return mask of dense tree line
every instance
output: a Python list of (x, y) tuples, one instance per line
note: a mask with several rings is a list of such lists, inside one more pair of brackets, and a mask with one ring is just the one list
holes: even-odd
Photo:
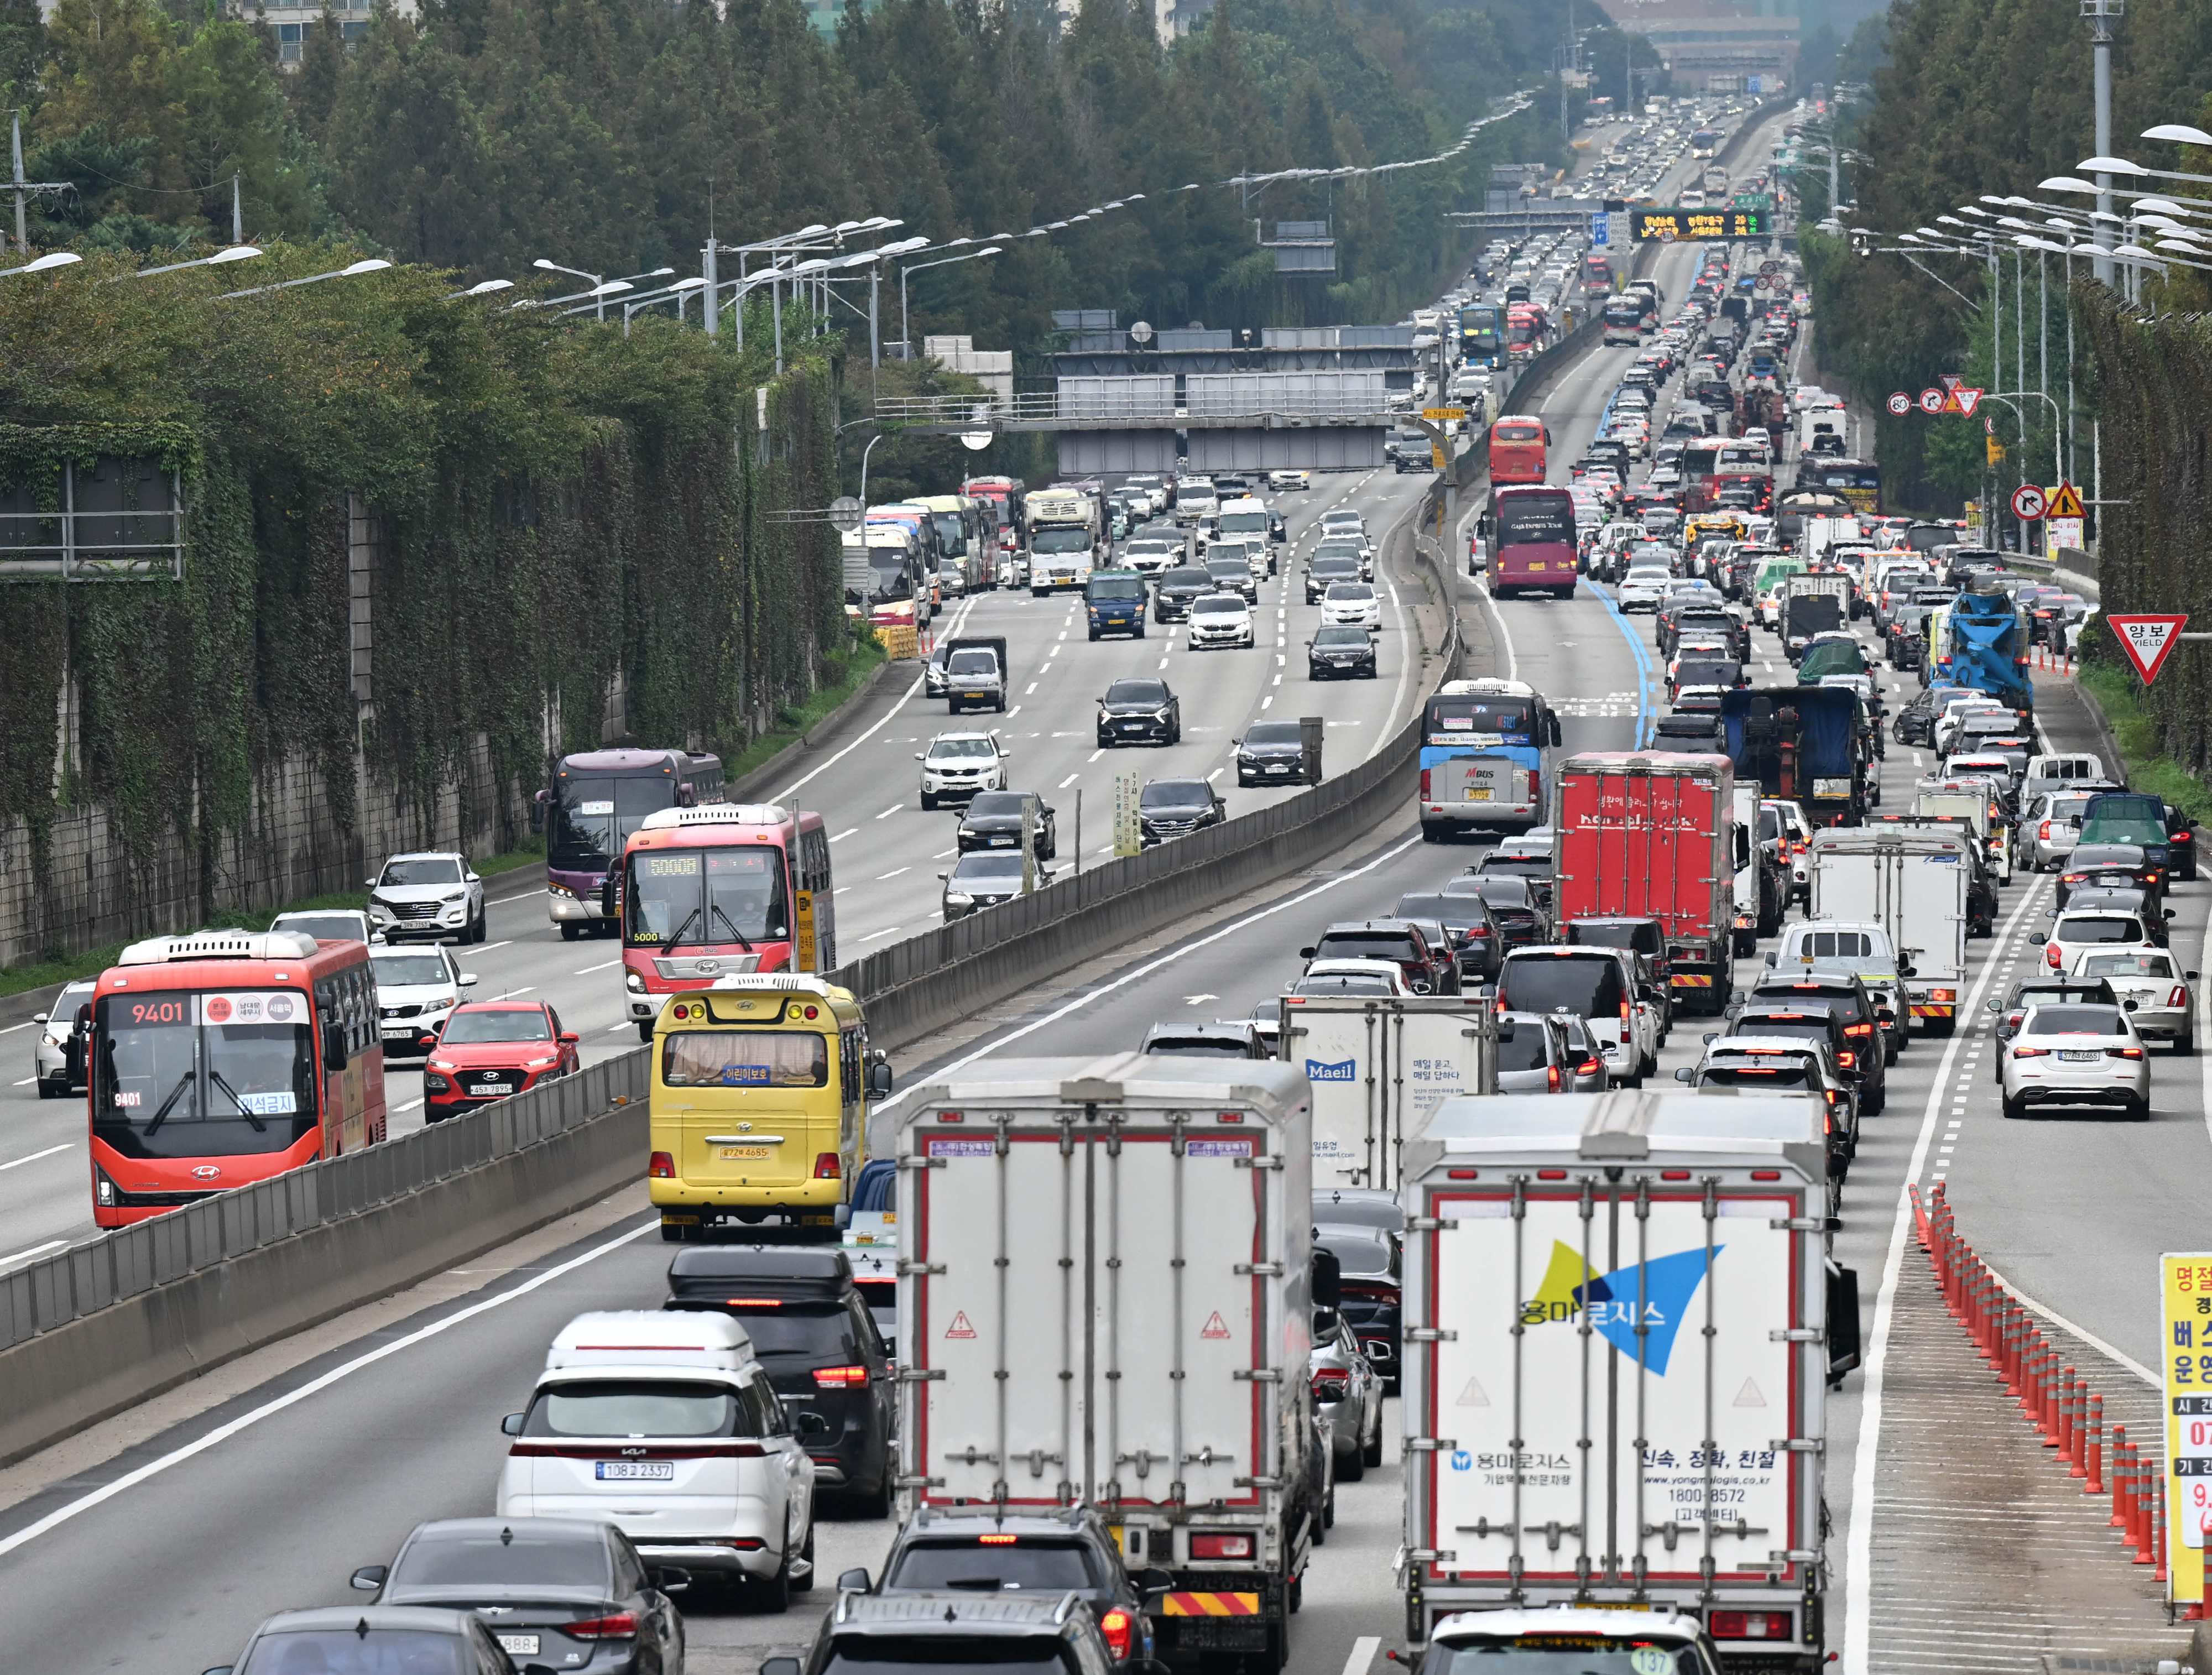
[[(1132, 207), (915, 281), (916, 332), (950, 327), (995, 348), (1038, 343), (1053, 307), (1109, 306), (1169, 324), (1391, 319), (1430, 293), (1468, 246), (1446, 211), (1480, 203), (1492, 161), (1564, 158), (1553, 57), (1566, 30), (1566, 0), (1224, 0), (1199, 29), (1166, 50), (1126, 0), (1088, 0), (1067, 23), (1037, 0), (894, 0), (849, 10), (826, 41), (789, 0), (429, 0), (413, 21), (382, 5), (351, 46), (327, 11), (295, 70), (279, 70), (269, 29), (189, 0), (61, 0), (42, 28), (35, 0), (0, 0), (0, 75), (27, 111), (31, 177), (72, 183), (70, 194), (38, 202), (37, 240), (142, 250), (228, 234), (234, 176), (247, 236), (333, 236), (473, 276), (521, 276), (538, 257), (595, 272), (692, 271), (708, 228), (730, 243), (878, 214), (936, 239), (1014, 233), (1141, 191)], [(1245, 170), (1351, 166), (1433, 155), (1503, 93), (1540, 85), (1554, 89), (1523, 122), (1500, 125), (1461, 160), (1389, 176), (1242, 191), (1216, 184)], [(1334, 281), (1279, 282), (1254, 223), (1328, 217), (1342, 246)], [(1624, 38), (1601, 28), (1589, 50), (1601, 64), (1621, 61)]]

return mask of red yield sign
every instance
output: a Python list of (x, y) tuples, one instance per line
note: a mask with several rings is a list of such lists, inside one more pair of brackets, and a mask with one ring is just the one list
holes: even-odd
[(2106, 618), (2122, 649), (2147, 686), (2154, 681), (2176, 642), (2188, 618), (2186, 614), (2109, 615)]

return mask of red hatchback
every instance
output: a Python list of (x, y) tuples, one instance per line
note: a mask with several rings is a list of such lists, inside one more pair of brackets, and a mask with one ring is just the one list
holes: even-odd
[(438, 1121), (580, 1069), (577, 1033), (562, 1031), (557, 1015), (547, 1004), (517, 1001), (486, 1001), (459, 1005), (451, 1014), (427, 1061), (424, 1079), (426, 1121)]

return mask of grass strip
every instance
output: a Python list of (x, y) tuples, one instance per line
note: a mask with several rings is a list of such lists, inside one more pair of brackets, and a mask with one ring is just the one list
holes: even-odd
[(2077, 683), (2104, 713), (2120, 750), (2125, 780), (2130, 788), (2154, 795), (2201, 821), (2212, 817), (2212, 791), (2172, 758), (2160, 753), (2155, 718), (2142, 701), (2142, 684), (2130, 672), (2100, 663), (2082, 665), (2076, 677)]

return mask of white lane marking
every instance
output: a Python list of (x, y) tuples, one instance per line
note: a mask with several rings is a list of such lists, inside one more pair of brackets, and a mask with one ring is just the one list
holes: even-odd
[(1101, 759), (1104, 753), (1104, 746), (1095, 750), (1088, 759), (1088, 762), (1095, 762)]
[(867, 935), (859, 939), (863, 943), (896, 934), (902, 927), (894, 925)]
[(1057, 789), (1065, 789), (1074, 784), (1079, 777), (1079, 774), (1072, 773), (1060, 782)]
[(833, 844), (857, 833), (860, 828), (855, 828), (848, 829), (834, 835), (830, 839), (830, 842)]
[(1033, 681), (1025, 688), (1024, 696), (1035, 694), (1040, 683)]
[(1369, 1636), (1356, 1638), (1344, 1665), (1341, 1675), (1366, 1675), (1380, 1647), (1380, 1637)]
[(26, 1029), (37, 1027), (39, 1020), (35, 1019), (0, 1029), (0, 1035), (13, 1033)]
[(1226, 769), (1217, 768), (1209, 774), (1206, 777), (1208, 784), (1218, 779)]
[[(1854, 1461), (1846, 1549), (1844, 1675), (1868, 1675), (1871, 1613), (1870, 1575), (1875, 1472), (1882, 1422), (1882, 1402), (1891, 1328), (1906, 1246), (1915, 1227), (1907, 1186), (1917, 1182), (1923, 1172), (1955, 1059), (1967, 1037), (1954, 1034), (1931, 1087), (1914, 1150), (1899, 1190), (1875, 1308), (1863, 1392), (1861, 1421)], [(1990, 952), (2012, 941), (2041, 892), (2032, 888), (2008, 918)], [(1959, 1010), (1959, 1017), (1978, 1016), (1984, 992), (1996, 971), (1995, 960), (1986, 960)]]
[(4, 1266), (64, 1248), (68, 1241), (62, 1240), (53, 1240), (11, 1253), (0, 1256), (0, 1266)]
[(486, 943), (476, 945), (479, 954), (511, 945), (513, 938), (500, 941)]
[(30, 1085), (38, 1079), (35, 1074), (32, 1077), (21, 1079), (14, 1083), (12, 1085), (18, 1088)]
[[(785, 788), (785, 796), (795, 792), (835, 765), (861, 743), (872, 737), (895, 717), (923, 689), (924, 677), (918, 674), (904, 694), (879, 720), (856, 736), (850, 743)], [(948, 635), (957, 634), (963, 628), (976, 601), (970, 599), (964, 602), (945, 631)]]
[(613, 1033), (634, 1028), (634, 1022), (625, 1022), (610, 1027), (608, 1033)]
[(74, 1519), (240, 1434), (387, 1357), (521, 1297), (644, 1236), (659, 1225), (657, 1215), (631, 1230), (538, 1274), (512, 1288), (370, 1350), (78, 1498), (1, 1540), (0, 1557), (18, 1550)]
[(1274, 695), (1271, 694), (1262, 699), (1261, 708), (1264, 709), (1270, 707), (1274, 701)]
[(394, 1114), (403, 1114), (420, 1108), (425, 1102), (423, 1099), (418, 1098), (414, 1101), (397, 1108)]
[[(1008, 1045), (1059, 1022), (1106, 996), (1243, 930), (1384, 866), (1422, 841), (1416, 835), (1401, 840), (1363, 865), (1338, 873), (1307, 889), (1256, 910), (1182, 946), (1159, 956), (1127, 973), (1100, 984), (1053, 1010), (1008, 1031), (949, 1065), (932, 1071), (927, 1081), (933, 1085), (939, 1077), (953, 1074)], [(918, 1079), (889, 1096), (878, 1108), (890, 1108), (923, 1083)], [(8, 1550), (0, 1545), (0, 1556)]]
[(885, 881), (901, 875), (911, 870), (909, 866), (902, 866), (882, 875), (878, 875), (878, 881)]
[(902, 804), (892, 805), (874, 817), (878, 820), (888, 817), (902, 810), (906, 806)]
[(73, 1149), (74, 1142), (66, 1142), (0, 1164), (1, 1172)]
[(578, 969), (573, 974), (581, 975), (611, 968), (619, 965), (623, 962), (618, 957), (586, 968)]

